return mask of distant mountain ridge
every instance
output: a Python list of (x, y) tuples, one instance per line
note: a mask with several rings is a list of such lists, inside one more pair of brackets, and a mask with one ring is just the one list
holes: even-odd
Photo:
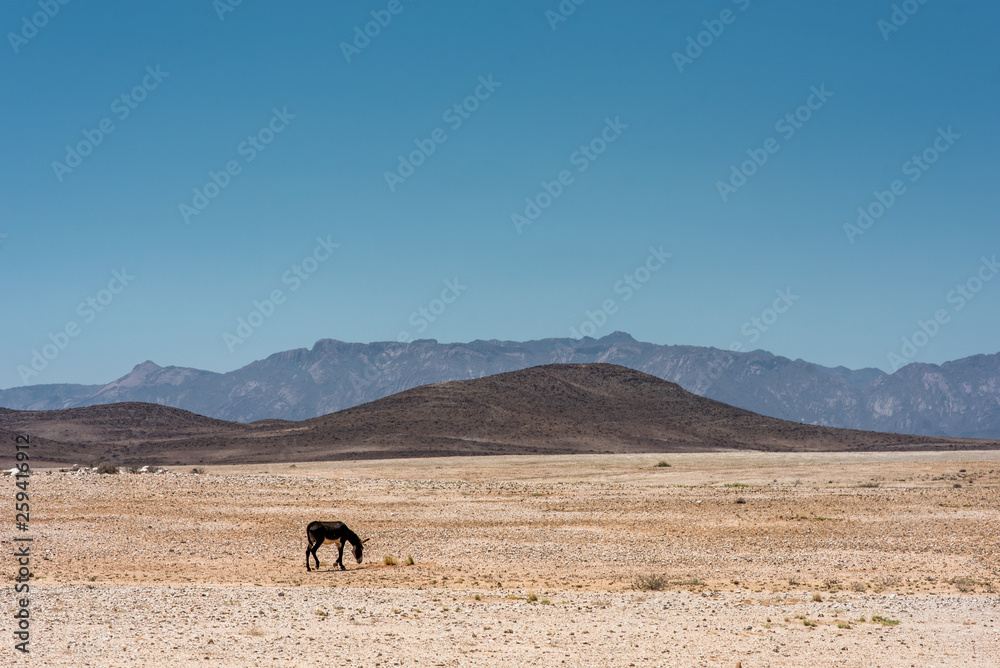
[(999, 441), (950, 439), (841, 429), (777, 420), (692, 394), (673, 383), (618, 365), (598, 363), (545, 365), (476, 379), (428, 384), (349, 409), (298, 422), (267, 420), (249, 424), (223, 421), (156, 404), (128, 402), (52, 411), (17, 411), (0, 408), (0, 438), (28, 432), (36, 446), (32, 459), (49, 463), (108, 462), (121, 465), (278, 462), (442, 456), (682, 452), (740, 450), (797, 452), (838, 451), (868, 452), (914, 450), (996, 449)]
[(876, 369), (829, 368), (760, 351), (741, 353), (711, 348), (643, 343), (619, 331), (599, 339), (546, 339), (526, 342), (488, 341), (442, 344), (435, 341), (352, 343), (323, 339), (311, 348), (280, 352), (226, 374), (180, 367), (161, 367), (149, 361), (138, 365), (128, 374), (107, 385), (36, 385), (0, 391), (0, 406), (21, 410), (50, 410), (129, 401), (164, 404), (218, 419), (247, 422), (270, 418), (304, 420), (369, 402), (418, 386), (453, 380), (466, 380), (553, 363), (615, 363), (673, 382), (690, 392), (760, 414), (796, 422), (866, 430), (964, 438), (1000, 438), (1000, 354), (978, 355), (942, 364), (911, 364), (890, 375)]

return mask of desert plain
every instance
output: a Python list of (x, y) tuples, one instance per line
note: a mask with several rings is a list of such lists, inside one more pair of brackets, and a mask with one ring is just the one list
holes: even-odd
[[(175, 467), (165, 474), (85, 474), (38, 468), (31, 477), (31, 658), (14, 651), (12, 525), (3, 533), (5, 665), (62, 666), (738, 666), (1000, 667), (1000, 451), (832, 453), (721, 452), (690, 454), (467, 457), (227, 466)], [(346, 572), (335, 568), (336, 547), (321, 546), (319, 571), (305, 571), (305, 525), (315, 519), (344, 521), (367, 541), (361, 565), (345, 550)], [(3, 479), (12, 500), (14, 481)]]

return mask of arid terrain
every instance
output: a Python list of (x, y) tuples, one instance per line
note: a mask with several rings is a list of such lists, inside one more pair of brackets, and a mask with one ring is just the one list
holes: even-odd
[[(205, 467), (204, 474), (178, 467), (160, 475), (35, 472), (31, 480), (33, 561), (31, 666), (394, 666), (737, 666), (1000, 666), (1000, 452), (994, 451), (877, 453), (716, 453), (474, 457)], [(333, 570), (336, 548), (320, 547), (321, 570), (305, 572), (305, 525), (313, 519), (343, 520), (369, 541), (361, 566), (345, 551), (346, 571)], [(4, 612), (0, 626), (6, 665), (28, 665), (12, 648), (12, 616)], [(12, 528), (4, 533), (3, 554), (10, 554)], [(15, 596), (8, 585), (3, 610), (10, 610)]]
[(190, 465), (408, 458), (414, 457), (660, 453), (737, 450), (788, 452), (818, 451), (983, 450), (1000, 448), (1000, 441), (871, 432), (791, 422), (760, 415), (687, 392), (677, 384), (614, 364), (552, 364), (472, 380), (444, 382), (418, 387), (362, 405), (299, 422), (264, 420), (248, 424), (218, 420), (153, 403), (123, 403), (47, 411), (17, 411), (0, 408), (0, 438), (11, 440), (18, 434), (30, 434), (36, 446), (35, 458), (51, 464)]

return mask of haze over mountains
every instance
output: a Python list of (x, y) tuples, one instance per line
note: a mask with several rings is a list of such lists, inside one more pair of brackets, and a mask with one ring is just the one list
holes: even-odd
[(1000, 438), (1000, 354), (978, 355), (939, 365), (913, 363), (890, 375), (876, 369), (829, 368), (760, 351), (744, 353), (692, 346), (671, 346), (637, 342), (627, 334), (617, 332), (599, 339), (547, 339), (527, 342), (489, 341), (443, 344), (430, 340), (362, 344), (323, 339), (309, 349), (284, 351), (225, 374), (180, 367), (161, 367), (149, 361), (137, 366), (129, 374), (107, 385), (35, 385), (0, 391), (0, 406), (23, 410), (47, 410), (134, 401), (157, 403), (224, 420), (247, 422), (268, 418), (304, 420), (372, 401), (418, 386), (453, 380), (472, 379), (546, 364), (603, 362), (621, 365), (673, 382), (690, 392), (764, 415), (797, 422), (866, 430), (964, 438)]
[(746, 449), (773, 451), (876, 451), (900, 449), (996, 448), (1000, 443), (878, 433), (801, 424), (766, 417), (689, 393), (677, 385), (631, 369), (611, 364), (545, 365), (478, 379), (425, 385), (363, 405), (300, 422), (269, 420), (248, 424), (222, 421), (155, 404), (124, 403), (51, 411), (13, 411), (0, 408), (0, 434), (30, 433), (34, 443), (33, 458), (53, 462), (112, 462), (118, 464), (177, 464), (315, 461), (342, 459), (472, 455), (634, 453)]

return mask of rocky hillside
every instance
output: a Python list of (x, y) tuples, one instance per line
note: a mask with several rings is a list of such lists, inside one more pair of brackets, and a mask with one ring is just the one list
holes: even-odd
[(640, 343), (625, 333), (616, 333), (597, 340), (549, 339), (525, 342), (491, 341), (445, 344), (425, 339), (406, 344), (387, 342), (363, 344), (321, 339), (311, 348), (281, 352), (225, 374), (178, 367), (162, 367), (147, 361), (127, 375), (105, 386), (39, 385), (0, 391), (0, 406), (25, 410), (45, 410), (129, 401), (158, 403), (225, 420), (249, 422), (265, 418), (303, 420), (358, 405), (425, 384), (475, 378), (551, 363), (615, 363), (674, 382), (690, 392), (755, 412), (792, 421), (849, 428), (954, 437), (1000, 438), (1000, 354), (974, 356), (940, 365), (911, 364), (890, 375), (875, 369), (829, 368), (760, 351), (740, 353), (711, 348)]
[(300, 422), (270, 420), (249, 424), (222, 421), (155, 404), (123, 403), (53, 411), (0, 411), (0, 432), (29, 433), (36, 442), (33, 458), (53, 462), (112, 462), (118, 464), (176, 464), (314, 461), (341, 459), (481, 455), (680, 452), (734, 449), (772, 451), (878, 451), (902, 449), (986, 449), (1000, 443), (890, 434), (801, 424), (767, 417), (692, 394), (673, 383), (624, 367), (601, 363), (547, 365), (465, 381), (451, 381), (418, 387), (363, 405)]

